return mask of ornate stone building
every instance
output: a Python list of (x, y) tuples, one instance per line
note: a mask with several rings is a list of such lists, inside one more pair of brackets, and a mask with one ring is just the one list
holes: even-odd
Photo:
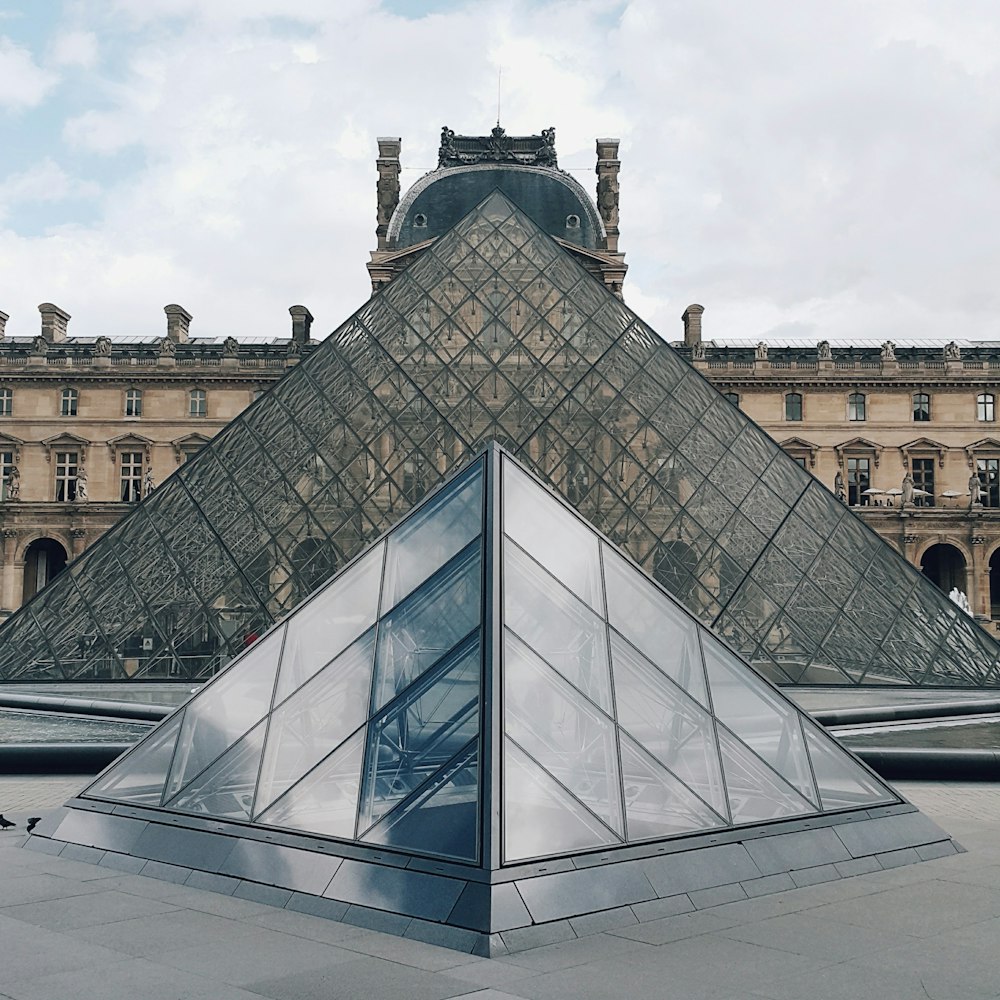
[(696, 368), (771, 435), (799, 463), (851, 506), (867, 523), (948, 593), (954, 588), (966, 594), (975, 617), (1000, 629), (1000, 428), (996, 424), (1000, 399), (1000, 343), (957, 341), (908, 345), (842, 342), (813, 345), (774, 345), (702, 338), (702, 305), (690, 305), (683, 315), (684, 341), (676, 345)]
[(0, 615), (6, 617), (97, 538), (304, 355), (310, 351), (311, 314), (304, 306), (292, 306), (292, 337), (261, 340), (190, 336), (191, 315), (178, 304), (167, 305), (165, 337), (77, 338), (68, 335), (69, 314), (52, 303), (42, 303), (40, 333), (32, 338), (4, 337), (7, 314), (0, 312), (0, 532), (2, 536), (2, 569), (0, 573)]

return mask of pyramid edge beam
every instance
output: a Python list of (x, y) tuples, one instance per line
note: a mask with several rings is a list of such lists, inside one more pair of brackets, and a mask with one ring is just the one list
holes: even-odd
[(23, 848), (231, 895), (489, 958), (778, 891), (865, 874), (964, 852), (958, 843), (909, 803), (761, 825), (543, 862), (518, 865), (489, 873), (480, 868), (405, 856), (223, 821), (176, 815), (168, 819), (158, 810), (75, 798), (42, 820)]

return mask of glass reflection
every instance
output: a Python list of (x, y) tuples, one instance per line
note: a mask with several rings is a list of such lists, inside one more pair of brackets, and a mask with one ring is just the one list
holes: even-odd
[(606, 630), (604, 622), (513, 543), (508, 541), (504, 546), (504, 610), (506, 624), (564, 677), (607, 712), (612, 712)]
[(85, 794), (139, 804), (157, 806), (161, 801), (164, 785), (170, 765), (183, 715), (182, 711), (162, 724), (130, 753), (116, 763), (86, 790)]

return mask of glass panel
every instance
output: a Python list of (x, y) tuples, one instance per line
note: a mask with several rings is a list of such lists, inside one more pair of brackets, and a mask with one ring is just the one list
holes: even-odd
[(379, 585), (383, 559), (383, 545), (379, 544), (298, 611), (289, 623), (289, 633), (280, 673), (275, 700), (278, 704), (308, 680), (342, 650), (375, 622), (377, 614)]
[(624, 635), (669, 677), (702, 704), (707, 704), (704, 676), (698, 647), (696, 624), (674, 606), (672, 601), (657, 590), (632, 566), (607, 545), (602, 545), (610, 623)]
[(866, 807), (879, 803), (899, 801), (892, 793), (853, 759), (824, 732), (807, 720), (802, 719), (806, 742), (818, 785), (823, 809), (829, 810)]
[(168, 808), (210, 815), (214, 817), (241, 820), (249, 819), (257, 780), (266, 727), (266, 720), (260, 723), (222, 756), (187, 785), (179, 795), (164, 804)]
[(255, 817), (255, 822), (345, 839), (353, 839), (355, 835), (356, 814), (364, 749), (364, 729), (360, 729), (332, 753), (298, 784), (294, 786), (263, 813)]
[(612, 713), (606, 631), (604, 622), (515, 545), (507, 541), (504, 546), (504, 592), (505, 624), (512, 629), (530, 646), (577, 688), (608, 712)]
[(535, 763), (510, 738), (504, 738), (503, 856), (506, 863), (613, 845), (619, 842), (612, 832)]
[(714, 743), (714, 726), (711, 716), (678, 688), (659, 670), (613, 631), (611, 641), (617, 721), (645, 750), (681, 779), (720, 815), (727, 816), (727, 805), (718, 755)]
[(618, 834), (624, 836), (616, 741), (613, 723), (600, 713), (543, 661), (508, 631), (505, 636), (503, 677), (504, 693), (504, 731), (522, 747), (545, 769)]
[(714, 812), (676, 777), (664, 768), (625, 734), (621, 732), (621, 760), (628, 838), (629, 842), (664, 838), (727, 825), (726, 821)]
[(276, 672), (286, 626), (281, 626), (257, 642), (216, 681), (206, 688), (187, 706), (181, 735), (165, 793), (165, 799), (170, 799), (190, 780), (233, 744), (270, 710)]
[(379, 623), (373, 710), (378, 710), (417, 679), (479, 624), (481, 615), (481, 573), (480, 544), (474, 543)]
[(336, 745), (365, 722), (370, 701), (372, 665), (374, 653), (374, 628), (350, 646), (272, 713), (255, 807), (259, 813), (311, 769)]
[(727, 650), (708, 636), (703, 635), (706, 665), (715, 716), (812, 802), (818, 803), (798, 720), (799, 712), (775, 695), (764, 682)]
[(359, 813), (359, 830), (365, 830), (414, 791), (478, 734), (481, 679), (481, 655), (479, 637), (477, 632), (467, 643), (435, 671), (422, 676), (382, 715), (372, 720), (369, 729), (363, 798)]
[(471, 473), (445, 490), (389, 536), (381, 611), (383, 615), (481, 533), (483, 513), (482, 495), (483, 479), (483, 464), (478, 463)]
[(163, 723), (132, 751), (114, 765), (85, 790), (84, 795), (109, 798), (132, 803), (155, 806), (160, 804), (163, 788), (170, 765), (183, 715), (183, 711)]
[(743, 744), (721, 726), (717, 730), (731, 811), (733, 825), (749, 824), (817, 812), (817, 808), (804, 799), (771, 770)]
[(367, 832), (362, 840), (400, 849), (471, 861), (478, 860), (479, 768), (477, 744), (473, 743), (468, 749), (426, 783), (426, 787)]
[(503, 530), (558, 579), (600, 614), (604, 611), (597, 537), (510, 461), (503, 463)]

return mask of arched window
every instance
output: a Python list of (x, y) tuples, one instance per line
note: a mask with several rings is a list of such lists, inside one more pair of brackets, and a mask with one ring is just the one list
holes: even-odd
[(995, 420), (995, 398), (993, 393), (980, 393), (977, 397), (977, 418), (979, 421), (992, 422)]
[(189, 415), (192, 417), (207, 417), (207, 404), (206, 391), (199, 389), (192, 389), (189, 394)]
[(802, 421), (803, 417), (803, 401), (802, 394), (797, 392), (790, 392), (785, 395), (785, 421)]
[(130, 389), (126, 391), (125, 404), (125, 417), (138, 417), (142, 416), (142, 390), (138, 389)]
[(848, 395), (848, 420), (853, 421), (866, 421), (866, 395), (857, 391)]
[(73, 417), (77, 416), (78, 410), (78, 391), (74, 388), (65, 388), (61, 390), (60, 403), (60, 416), (65, 417)]
[(740, 402), (740, 397), (738, 393), (730, 391), (723, 393), (723, 394), (726, 399), (735, 406), (739, 408)]
[(930, 395), (924, 392), (917, 392), (912, 395), (913, 411), (913, 420), (919, 422), (925, 422), (930, 420)]

